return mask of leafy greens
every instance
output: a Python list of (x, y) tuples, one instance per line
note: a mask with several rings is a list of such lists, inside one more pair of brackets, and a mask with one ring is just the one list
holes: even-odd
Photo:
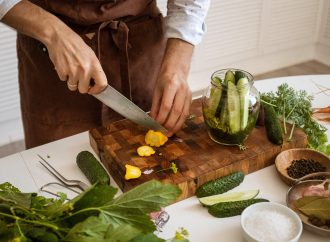
[(113, 197), (118, 190), (110, 186), (97, 184), (68, 202), (63, 192), (58, 199), (46, 198), (33, 193), (22, 193), (15, 187), (8, 183), (0, 184), (0, 242), (5, 241), (33, 241), (54, 242), (58, 241), (73, 242), (107, 242), (111, 241), (126, 242), (142, 241), (149, 242), (159, 242), (164, 240), (159, 238), (153, 233), (156, 229), (155, 225), (150, 219), (148, 214), (158, 210), (172, 202), (180, 195), (181, 191), (177, 186), (156, 181), (149, 181), (115, 198)]
[(295, 90), (286, 83), (279, 85), (276, 92), (269, 92), (261, 94), (261, 101), (272, 105), (277, 113), (281, 118), (283, 122), (283, 129), (285, 134), (287, 134), (286, 126), (286, 122), (292, 123), (292, 128), (290, 132), (289, 141), (292, 137), (293, 131), (296, 126), (300, 128), (304, 131), (307, 136), (308, 142), (309, 147), (320, 151), (330, 155), (330, 145), (327, 145), (327, 138), (326, 133), (327, 129), (312, 118), (312, 104), (313, 96), (307, 94), (306, 90)]

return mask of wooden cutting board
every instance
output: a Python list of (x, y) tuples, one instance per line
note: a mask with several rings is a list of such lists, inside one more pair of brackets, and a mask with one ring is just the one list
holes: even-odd
[[(156, 179), (164, 182), (177, 184), (182, 190), (182, 194), (177, 200), (181, 200), (194, 195), (196, 188), (205, 182), (240, 170), (246, 174), (259, 170), (274, 163), (276, 155), (282, 151), (291, 148), (306, 147), (307, 143), (307, 138), (303, 131), (299, 129), (295, 129), (293, 136), (292, 141), (281, 146), (272, 144), (267, 138), (264, 127), (255, 127), (245, 143), (247, 149), (241, 152), (237, 146), (226, 146), (215, 143), (208, 136), (203, 120), (201, 100), (199, 99), (193, 102), (191, 109), (191, 114), (196, 117), (187, 120), (181, 131), (176, 135), (183, 140), (171, 139), (163, 146), (156, 149), (156, 154), (149, 157), (139, 157), (136, 150), (139, 146), (145, 145), (144, 137), (148, 130), (127, 120), (116, 121), (108, 126), (94, 129), (89, 132), (91, 145), (100, 158), (106, 168), (119, 186), (124, 192), (142, 183), (151, 179)], [(170, 166), (171, 162), (175, 162), (179, 170), (175, 175), (171, 170), (147, 175), (142, 174), (140, 178), (127, 181), (124, 179), (125, 173), (125, 164), (129, 164), (141, 168), (141, 170), (152, 169), (156, 171)]]

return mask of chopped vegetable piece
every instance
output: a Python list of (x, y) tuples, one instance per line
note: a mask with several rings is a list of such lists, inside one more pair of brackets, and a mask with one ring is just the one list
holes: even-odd
[(235, 77), (234, 73), (230, 70), (228, 70), (225, 75), (224, 84), (228, 86), (228, 82), (230, 82), (234, 84), (235, 84)]
[(235, 80), (237, 85), (238, 81), (242, 78), (245, 78), (247, 76), (243, 73), (245, 72), (240, 71), (236, 70), (238, 71), (235, 71)]
[(168, 137), (162, 133), (158, 131), (149, 130), (146, 135), (145, 138), (146, 145), (147, 144), (151, 146), (159, 147), (163, 145), (168, 141)]
[(125, 179), (126, 180), (135, 179), (140, 177), (142, 172), (141, 173), (141, 169), (135, 166), (129, 165), (125, 165), (126, 170)]
[(249, 191), (234, 192), (222, 194), (219, 194), (205, 197), (199, 198), (200, 203), (201, 203), (206, 206), (210, 206), (221, 202), (228, 202), (245, 200), (254, 198), (258, 195), (259, 191), (260, 190), (247, 190)]
[(222, 82), (220, 78), (218, 77), (214, 77), (212, 81), (213, 87), (212, 85), (211, 91), (209, 103), (210, 101), (209, 107), (211, 112), (212, 110), (212, 114), (215, 115), (217, 113), (218, 107), (220, 103), (222, 93), (222, 89), (221, 84)]
[(148, 146), (140, 146), (139, 148), (138, 146), (137, 152), (139, 156), (152, 156), (150, 155), (155, 154), (155, 150), (152, 147)]
[(249, 106), (249, 98), (250, 90), (249, 81), (246, 76), (243, 78), (239, 79), (237, 83), (237, 89), (239, 94), (240, 106), (240, 126), (241, 130), (244, 130), (246, 127), (248, 122)]
[(234, 134), (240, 131), (240, 127), (241, 123), (240, 118), (240, 98), (236, 85), (231, 82), (228, 82), (228, 88), (227, 93), (228, 99), (227, 99), (229, 122), (230, 133)]

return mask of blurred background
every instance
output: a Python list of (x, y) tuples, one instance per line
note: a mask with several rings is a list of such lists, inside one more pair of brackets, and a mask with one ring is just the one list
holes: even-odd
[[(201, 95), (203, 89), (208, 85), (211, 75), (215, 70), (225, 68), (240, 68), (248, 71), (255, 76), (255, 80), (259, 80), (274, 77), (283, 77), (293, 75), (320, 74), (330, 74), (330, 0), (213, 0), (206, 20), (207, 30), (202, 43), (196, 47), (189, 80), (190, 85), (195, 97)], [(16, 46), (16, 32), (0, 23), (0, 157), (24, 150), (24, 137), (20, 114), (20, 104), (18, 92)], [(166, 6), (167, 0), (157, 0), (158, 4), (164, 15), (166, 15)]]

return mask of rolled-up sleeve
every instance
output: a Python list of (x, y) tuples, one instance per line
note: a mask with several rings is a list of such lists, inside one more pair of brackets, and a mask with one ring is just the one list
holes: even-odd
[(168, 0), (167, 5), (167, 15), (165, 18), (165, 36), (168, 38), (179, 38), (184, 40), (194, 45), (200, 44), (203, 35), (206, 30), (205, 19), (207, 13), (210, 5), (210, 0)]
[(8, 11), (19, 2), (21, 1), (19, 0), (0, 0), (0, 21)]

